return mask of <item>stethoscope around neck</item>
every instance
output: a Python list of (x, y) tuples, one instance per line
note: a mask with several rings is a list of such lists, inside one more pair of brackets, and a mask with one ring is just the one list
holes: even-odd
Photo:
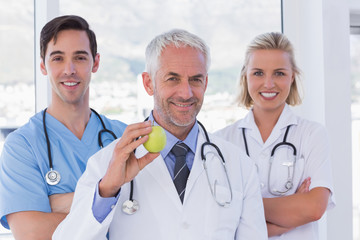
[[(53, 169), (53, 162), (51, 152), (51, 148), (49, 139), (46, 126), (46, 120), (45, 122), (47, 108), (45, 108), (43, 114), (43, 127), (47, 145), (47, 149), (49, 165), (50, 170), (45, 174), (45, 178), (47, 183), (50, 185), (55, 185), (59, 183), (61, 179), (61, 176), (59, 172)], [(93, 109), (90, 110), (97, 116), (100, 121), (103, 128), (103, 129), (99, 131), (98, 136), (98, 143), (101, 149), (102, 147), (103, 149), (102, 135), (103, 133), (107, 133), (111, 134), (114, 138), (115, 139), (117, 138), (114, 132), (106, 128), (106, 127), (102, 119), (98, 113)]]
[[(225, 161), (223, 155), (220, 150), (218, 146), (210, 141), (208, 134), (204, 126), (198, 120), (197, 122), (199, 125), (203, 130), (205, 135), (206, 141), (202, 144), (201, 149), (201, 156), (206, 174), (211, 193), (214, 199), (219, 206), (224, 207), (228, 207), (231, 202), (233, 197), (232, 192), (232, 190), (225, 164)], [(230, 194), (230, 199), (227, 201), (219, 201), (216, 196), (216, 187), (217, 181), (215, 180), (213, 188), (212, 186), (209, 175), (207, 170), (206, 161), (206, 154), (203, 152), (206, 150), (204, 150), (206, 146), (210, 146), (214, 148), (217, 152), (217, 153), (220, 157), (222, 166), (225, 173)], [(127, 214), (130, 215), (134, 214), (139, 208), (139, 202), (134, 199), (133, 198), (133, 192), (134, 188), (133, 181), (135, 180), (131, 180), (130, 183), (130, 188), (129, 199), (125, 200), (122, 206), (122, 211)], [(144, 121), (148, 121), (147, 117)], [(135, 155), (135, 151), (134, 149), (134, 153)]]
[[(272, 148), (270, 158), (270, 164), (268, 174), (268, 191), (273, 195), (278, 196), (282, 196), (293, 188), (294, 184), (295, 167), (297, 150), (295, 146), (291, 143), (286, 141), (289, 130), (291, 126), (292, 125), (288, 125), (283, 140), (283, 141), (277, 144)], [(287, 146), (291, 148), (293, 152), (293, 162), (289, 162), (282, 164), (288, 167), (288, 175), (287, 180), (284, 186), (285, 187), (284, 191), (277, 190), (275, 189), (271, 189), (270, 183), (272, 168), (275, 152), (278, 148), (286, 146)], [(242, 128), (242, 131), (245, 148), (247, 155), (250, 157), (249, 151), (245, 134), (245, 128)], [(290, 168), (293, 167), (292, 174), (290, 174)]]

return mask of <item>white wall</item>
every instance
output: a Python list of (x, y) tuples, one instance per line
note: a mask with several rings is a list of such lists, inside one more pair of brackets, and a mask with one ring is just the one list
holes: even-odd
[(352, 11), (360, 12), (360, 1), (358, 0), (348, 0), (348, 4), (350, 11), (354, 12)]
[(298, 63), (303, 72), (303, 78), (305, 93), (305, 98), (303, 104), (295, 110), (303, 117), (317, 121), (325, 125), (328, 130), (332, 149), (332, 158), (334, 182), (337, 206), (327, 214), (327, 230), (321, 231), (321, 239), (337, 240), (341, 239), (352, 240), (352, 171), (351, 144), (350, 77), (349, 30), (349, 6), (347, 2), (342, 0), (294, 0), (292, 1), (284, 1), (284, 32), (295, 45)]

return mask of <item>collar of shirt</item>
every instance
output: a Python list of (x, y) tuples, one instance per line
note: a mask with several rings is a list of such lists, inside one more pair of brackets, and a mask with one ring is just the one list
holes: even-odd
[[(199, 126), (197, 122), (196, 122), (189, 133), (185, 140), (183, 141), (180, 140), (173, 135), (164, 128), (166, 134), (167, 140), (167, 142), (165, 148), (161, 151), (161, 155), (164, 157), (168, 155), (174, 145), (178, 142), (184, 142), (190, 149), (193, 153), (195, 153), (197, 144), (197, 139), (199, 130)], [(151, 112), (149, 119), (149, 120), (154, 123), (154, 125), (158, 126), (159, 124), (155, 121), (153, 116)]]
[[(285, 104), (284, 108), (274, 128), (275, 129), (276, 128), (280, 129), (285, 128), (289, 125), (297, 125), (298, 121), (295, 114), (292, 111), (289, 105)], [(254, 118), (253, 112), (252, 109), (251, 109), (244, 119), (242, 120), (244, 121), (239, 121), (238, 128), (244, 128), (253, 129), (257, 128)]]
[[(188, 135), (184, 141), (182, 141), (177, 138), (165, 129), (164, 129), (166, 134), (167, 140), (165, 148), (160, 152), (161, 155), (165, 161), (167, 167), (171, 176), (173, 177), (173, 173), (175, 165), (175, 157), (171, 152), (171, 150), (176, 143), (178, 142), (182, 142), (186, 144), (189, 148), (192, 151), (189, 151), (186, 157), (187, 167), (191, 170), (193, 163), (197, 144), (197, 140), (199, 131), (199, 126), (197, 122), (195, 122), (195, 123)], [(159, 125), (154, 119), (152, 112), (149, 117), (149, 120), (153, 122), (155, 126), (156, 125)]]
[(248, 129), (250, 133), (246, 133), (248, 137), (248, 135), (252, 137), (260, 143), (264, 144), (264, 147), (267, 147), (267, 145), (272, 144), (275, 140), (276, 142), (278, 138), (282, 133), (287, 126), (292, 125), (296, 125), (298, 124), (298, 120), (296, 116), (292, 111), (289, 105), (287, 104), (286, 103), (283, 110), (266, 143), (263, 143), (260, 133), (257, 126), (255, 122), (253, 113), (251, 109), (247, 115), (243, 120), (244, 121), (239, 121), (238, 127), (239, 129), (244, 128)]

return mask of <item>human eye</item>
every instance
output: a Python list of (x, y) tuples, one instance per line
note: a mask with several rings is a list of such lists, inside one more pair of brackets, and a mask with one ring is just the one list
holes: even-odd
[(282, 76), (285, 76), (285, 73), (281, 71), (276, 71), (275, 74), (275, 76), (280, 76), (278, 77)]
[(256, 71), (252, 73), (254, 74), (252, 75), (257, 76), (263, 76), (263, 72), (261, 71)]
[(168, 76), (167, 81), (178, 81), (179, 79), (177, 77), (173, 76), (169, 77)]
[(53, 56), (51, 59), (51, 61), (56, 62), (58, 62), (62, 60), (62, 57), (60, 56)]
[(87, 59), (87, 57), (83, 55), (77, 55), (75, 58), (76, 60), (81, 61), (86, 61)]
[(191, 78), (190, 81), (196, 82), (200, 82), (201, 83), (202, 82), (202, 78), (194, 77), (196, 78)]

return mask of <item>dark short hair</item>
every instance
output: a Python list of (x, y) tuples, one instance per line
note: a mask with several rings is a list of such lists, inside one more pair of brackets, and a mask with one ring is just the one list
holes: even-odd
[(95, 33), (89, 28), (89, 25), (86, 20), (81, 17), (73, 15), (66, 15), (57, 17), (48, 22), (43, 28), (40, 35), (40, 55), (45, 63), (45, 55), (47, 48), (49, 42), (53, 39), (55, 44), (56, 42), (58, 33), (63, 30), (76, 30), (85, 31), (87, 34), (89, 39), (92, 56), (94, 60), (97, 52), (97, 45)]

